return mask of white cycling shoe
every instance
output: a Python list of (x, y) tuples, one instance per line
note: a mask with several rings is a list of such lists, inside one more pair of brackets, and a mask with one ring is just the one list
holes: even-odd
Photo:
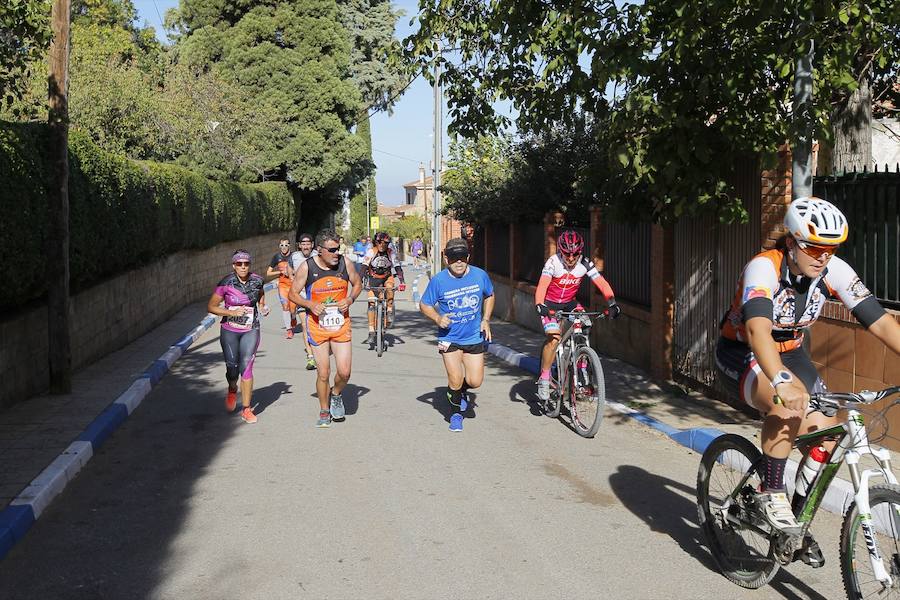
[(755, 499), (760, 512), (765, 518), (771, 527), (787, 535), (799, 535), (802, 529), (795, 517), (792, 510), (791, 505), (784, 491), (762, 491), (756, 495)]
[(537, 383), (537, 395), (540, 400), (544, 402), (548, 401), (550, 398), (550, 379), (539, 379)]

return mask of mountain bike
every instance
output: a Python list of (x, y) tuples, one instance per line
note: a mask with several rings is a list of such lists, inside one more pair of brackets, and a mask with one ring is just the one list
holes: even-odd
[(548, 417), (559, 418), (563, 402), (567, 402), (572, 425), (575, 431), (583, 437), (589, 438), (595, 435), (601, 424), (605, 407), (605, 383), (602, 366), (598, 354), (589, 346), (589, 336), (593, 321), (607, 317), (604, 312), (566, 311), (557, 311), (550, 314), (569, 320), (571, 324), (562, 336), (556, 350), (555, 368), (551, 370), (551, 388), (550, 397), (543, 410)]
[[(863, 416), (858, 409), (900, 393), (900, 385), (875, 392), (812, 394), (811, 406), (830, 416), (846, 409), (847, 421), (838, 425), (796, 437), (795, 446), (803, 451), (803, 461), (798, 469), (798, 480), (811, 450), (827, 440), (836, 442), (833, 452), (809, 483), (805, 494), (793, 493), (792, 509), (802, 531), (797, 535), (789, 535), (772, 529), (756, 507), (754, 497), (762, 480), (762, 454), (748, 439), (730, 433), (716, 438), (703, 454), (698, 475), (697, 494), (700, 525), (713, 558), (724, 575), (733, 582), (743, 587), (755, 589), (769, 583), (781, 566), (803, 557), (813, 542), (808, 530), (829, 486), (843, 462), (848, 466), (854, 491), (853, 501), (844, 513), (840, 539), (839, 557), (844, 585), (848, 598), (900, 598), (900, 487), (891, 469), (890, 452), (871, 445)], [(886, 435), (886, 412), (900, 400), (894, 399), (873, 417), (874, 421), (883, 420)], [(860, 459), (868, 454), (873, 458), (877, 468), (861, 469)], [(871, 479), (882, 479), (884, 483), (870, 484)]]
[(387, 301), (386, 292), (395, 289), (391, 286), (370, 286), (366, 285), (365, 290), (374, 292), (374, 296), (368, 298), (369, 304), (374, 303), (376, 316), (375, 323), (376, 342), (375, 347), (377, 351), (377, 356), (380, 358), (387, 347), (384, 337), (384, 333), (387, 326)]

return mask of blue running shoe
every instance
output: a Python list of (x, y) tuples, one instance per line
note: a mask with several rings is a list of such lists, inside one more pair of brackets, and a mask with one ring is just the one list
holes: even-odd
[(449, 430), (452, 432), (461, 432), (463, 429), (463, 416), (459, 413), (454, 413), (450, 419), (450, 423)]
[(468, 400), (467, 395), (468, 394), (464, 393), (461, 395), (460, 402), (460, 413), (464, 413), (467, 411), (468, 405)]

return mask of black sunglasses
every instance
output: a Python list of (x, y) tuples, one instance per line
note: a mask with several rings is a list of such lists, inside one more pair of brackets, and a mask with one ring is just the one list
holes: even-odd
[(449, 263), (461, 261), (467, 261), (469, 256), (468, 253), (447, 253), (446, 256)]
[(338, 252), (340, 247), (339, 246), (331, 247), (320, 246), (322, 249), (331, 253), (336, 253)]

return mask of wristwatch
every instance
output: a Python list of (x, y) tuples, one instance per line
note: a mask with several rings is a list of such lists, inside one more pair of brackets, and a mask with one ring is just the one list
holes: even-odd
[(794, 381), (793, 377), (789, 371), (785, 370), (780, 370), (775, 376), (772, 380), (772, 385), (774, 389), (777, 385), (785, 383), (790, 383)]

